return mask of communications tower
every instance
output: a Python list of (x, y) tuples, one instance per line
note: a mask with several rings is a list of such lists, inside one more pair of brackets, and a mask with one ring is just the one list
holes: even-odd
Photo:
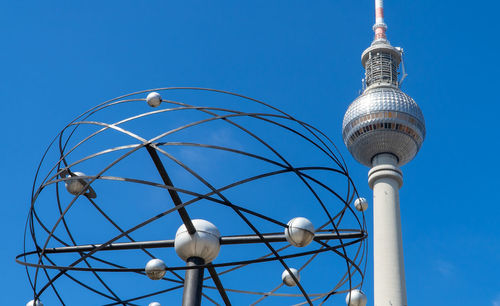
[(404, 182), (400, 167), (414, 158), (421, 146), (425, 137), (425, 124), (423, 115), (419, 107), (412, 98), (400, 90), (400, 86), (406, 75), (403, 68), (403, 76), (399, 78), (399, 66), (402, 61), (403, 49), (391, 45), (386, 36), (387, 26), (384, 21), (383, 0), (375, 0), (376, 21), (373, 27), (376, 36), (370, 46), (362, 53), (361, 60), (365, 70), (364, 91), (348, 108), (343, 121), (343, 140), (350, 152), (357, 161), (371, 168), (368, 174), (368, 183), (373, 192), (374, 280), (374, 306), (403, 306), (407, 304), (403, 257), (399, 197), (399, 190)]

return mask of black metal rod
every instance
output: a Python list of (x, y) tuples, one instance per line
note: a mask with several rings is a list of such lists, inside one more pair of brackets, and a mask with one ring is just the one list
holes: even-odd
[[(147, 145), (146, 148), (152, 159), (165, 185), (174, 187), (172, 182), (166, 171), (164, 166), (159, 157), (156, 151), (156, 149), (149, 145)], [(189, 234), (195, 234), (196, 230), (185, 208), (183, 207), (178, 209), (178, 212)], [(168, 189), (168, 191), (175, 205), (178, 206), (182, 204), (182, 202), (176, 190)]]
[[(110, 250), (141, 249), (174, 247), (174, 240), (160, 240), (156, 241), (131, 242), (121, 243), (114, 243), (104, 247), (99, 251)], [(249, 235), (245, 236), (231, 236), (221, 237), (220, 240), (221, 245), (243, 244), (258, 243), (263, 242), (259, 236), (255, 235)], [(44, 254), (61, 253), (80, 252), (91, 251), (102, 246), (99, 244), (88, 244), (90, 245), (85, 245), (51, 248), (46, 248)], [(351, 239), (364, 237), (364, 232), (349, 232), (347, 233), (342, 233), (338, 235), (335, 233), (316, 233), (314, 239), (318, 241), (336, 239)], [(264, 240), (268, 242), (286, 242), (285, 234), (263, 234)]]
[(211, 265), (207, 267), (207, 268), (213, 281), (221, 296), (226, 306), (231, 306), (231, 303), (217, 273), (213, 265)]
[[(203, 279), (204, 269), (187, 269), (185, 274), (184, 287), (183, 295), (182, 306), (201, 306), (202, 293)], [(205, 263), (203, 259), (198, 257), (190, 257), (187, 261), (187, 266), (193, 266), (202, 265)]]

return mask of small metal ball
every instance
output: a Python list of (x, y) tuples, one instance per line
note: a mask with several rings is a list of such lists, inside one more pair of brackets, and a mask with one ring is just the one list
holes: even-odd
[(288, 226), (284, 231), (285, 237), (288, 242), (293, 245), (297, 247), (304, 247), (308, 245), (313, 239), (315, 230), (312, 222), (305, 218), (301, 217), (297, 217), (292, 219), (288, 222)]
[(210, 263), (217, 257), (220, 250), (220, 238), (221, 236), (219, 230), (211, 222), (200, 219), (191, 220), (196, 231), (193, 235), (189, 234), (184, 224), (177, 230), (176, 236), (174, 242), (175, 251), (179, 257), (186, 261), (191, 257), (198, 257), (203, 259), (206, 263)]
[(365, 294), (360, 290), (356, 289), (350, 291), (346, 297), (346, 304), (349, 306), (365, 306), (367, 303), (367, 298)]
[(38, 299), (35, 303), (34, 300), (30, 300), (26, 305), (27, 306), (44, 306), (42, 302)]
[(77, 178), (79, 177), (86, 176), (84, 173), (80, 172), (73, 172), (73, 173), (72, 177), (65, 181), (65, 186), (68, 192), (72, 194), (73, 195), (77, 195), (84, 191), (84, 188), (88, 181), (88, 179)]
[(161, 96), (159, 93), (155, 92), (152, 92), (148, 94), (146, 98), (147, 103), (152, 107), (157, 107), (161, 104), (162, 100)]
[[(288, 271), (287, 272), (286, 268), (282, 274), (282, 280), (284, 284), (291, 287), (296, 285), (296, 283)], [(300, 274), (298, 270), (294, 268), (290, 268), (290, 270), (297, 280), (300, 281)]]
[(368, 201), (364, 198), (360, 197), (362, 198), (357, 198), (354, 203), (355, 208), (359, 211), (366, 211), (368, 207)]
[(149, 306), (160, 306), (162, 305), (158, 302), (153, 302), (148, 305)]
[(165, 264), (162, 260), (158, 259), (151, 259), (146, 265), (145, 270), (146, 274), (150, 279), (155, 280), (161, 280), (166, 273), (166, 266)]

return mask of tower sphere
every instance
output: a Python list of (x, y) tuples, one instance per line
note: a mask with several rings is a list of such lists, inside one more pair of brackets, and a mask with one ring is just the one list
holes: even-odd
[(211, 222), (200, 219), (191, 220), (196, 231), (193, 235), (189, 234), (184, 223), (177, 231), (174, 243), (175, 251), (179, 257), (186, 261), (191, 257), (198, 257), (204, 259), (205, 263), (212, 262), (218, 255), (220, 248), (220, 238), (221, 236), (219, 230)]
[(349, 306), (365, 306), (367, 303), (367, 297), (361, 290), (355, 289), (349, 292), (346, 297), (346, 304)]
[(153, 302), (148, 305), (149, 306), (160, 306), (162, 305), (158, 302)]
[(368, 207), (368, 201), (364, 198), (360, 197), (362, 198), (357, 198), (354, 203), (355, 208), (359, 211), (366, 211), (366, 210)]
[(288, 222), (288, 226), (284, 231), (285, 237), (288, 242), (293, 245), (297, 247), (304, 247), (308, 245), (313, 239), (315, 230), (312, 222), (305, 218), (301, 217), (297, 217), (292, 219)]
[(34, 300), (30, 300), (26, 305), (27, 306), (44, 306), (44, 304), (38, 299), (35, 303)]
[[(284, 284), (290, 287), (295, 286), (296, 284), (296, 283), (288, 271), (287, 272), (286, 268), (282, 274), (282, 280)], [(290, 270), (297, 280), (300, 281), (300, 274), (298, 270), (294, 268), (290, 268)]]
[(425, 137), (425, 124), (423, 115), (419, 107), (412, 98), (393, 85), (379, 85), (375, 84), (370, 87), (350, 105), (344, 117), (343, 124), (343, 138), (347, 147), (355, 159), (366, 166), (372, 167), (372, 159), (375, 155), (383, 153), (391, 153), (397, 157), (399, 166), (404, 165), (415, 157), (422, 144)]
[(146, 265), (145, 270), (146, 274), (150, 279), (155, 280), (161, 280), (166, 273), (166, 266), (165, 264), (162, 260), (158, 259), (151, 259)]

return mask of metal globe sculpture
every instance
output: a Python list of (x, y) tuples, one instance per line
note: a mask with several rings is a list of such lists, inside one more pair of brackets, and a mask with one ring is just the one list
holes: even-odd
[[(46, 303), (76, 305), (74, 296), (83, 297), (86, 305), (151, 305), (155, 303), (197, 305), (203, 300), (204, 304), (257, 304), (264, 301), (299, 305), (338, 299), (350, 290), (362, 287), (366, 261), (366, 227), (364, 214), (354, 209), (352, 203), (359, 196), (342, 158), (329, 138), (315, 128), (261, 101), (230, 92), (198, 88), (165, 88), (134, 93), (104, 102), (72, 120), (55, 138), (44, 154), (36, 174), (26, 228), (24, 252), (15, 259), (26, 268), (33, 295), (25, 300), (42, 298)], [(278, 277), (284, 271), (292, 271), (292, 265), (304, 278), (288, 274), (285, 283), (295, 285), (289, 288)], [(308, 219), (296, 217), (307, 214)]]
[(425, 121), (421, 110), (414, 100), (398, 88), (398, 67), (401, 60), (402, 53), (401, 49), (396, 48), (386, 42), (376, 42), (362, 54), (362, 63), (366, 70), (366, 90), (349, 107), (343, 119), (342, 132), (345, 145), (356, 160), (368, 167), (372, 167), (372, 158), (378, 154), (389, 152), (397, 157), (399, 166), (406, 164), (414, 158), (421, 146), (425, 137)]

